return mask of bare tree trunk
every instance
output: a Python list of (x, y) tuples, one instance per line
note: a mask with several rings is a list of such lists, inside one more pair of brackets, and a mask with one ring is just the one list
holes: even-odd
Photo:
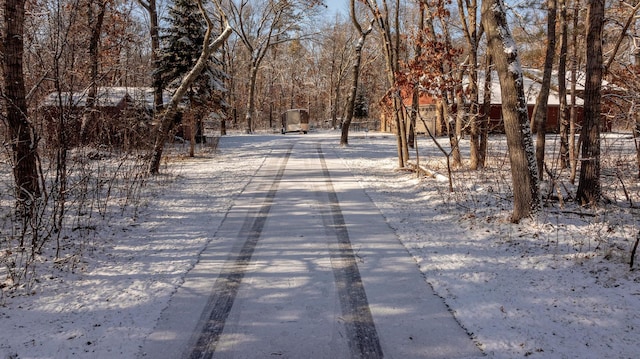
[(355, 48), (355, 60), (353, 66), (352, 81), (348, 104), (347, 105), (346, 117), (341, 130), (340, 146), (344, 146), (348, 145), (348, 141), (349, 127), (352, 121), (359, 80), (362, 51), (366, 37), (373, 29), (373, 20), (367, 30), (363, 30), (356, 17), (355, 6), (355, 0), (350, 0), (350, 12), (352, 23), (360, 35)]
[(601, 87), (603, 72), (602, 41), (602, 33), (604, 21), (605, 5), (604, 0), (593, 0), (589, 2), (588, 13), (586, 53), (587, 63), (586, 70), (585, 91), (584, 122), (580, 137), (582, 142), (582, 161), (578, 188), (576, 198), (581, 204), (595, 206), (600, 202), (601, 196), (600, 169), (600, 149)]
[(23, 41), (25, 14), (25, 0), (6, 0), (4, 4), (4, 33), (2, 54), (4, 69), (4, 75), (5, 109), (9, 135), (8, 142), (11, 146), (14, 178), (18, 212), (29, 216), (35, 199), (41, 196), (40, 174), (38, 164), (38, 155), (37, 150), (38, 138), (34, 128), (28, 119), (25, 84), (23, 68), (23, 57), (24, 45)]
[[(467, 43), (469, 50), (468, 73), (469, 78), (468, 97), (470, 104), (468, 113), (470, 133), (470, 169), (476, 170), (481, 166), (479, 162), (480, 133), (480, 129), (478, 125), (479, 119), (478, 92), (478, 55), (477, 16), (477, 0), (466, 1), (463, 5), (463, 0), (457, 0), (458, 10), (461, 15), (461, 21)], [(467, 10), (465, 15), (465, 6)]]
[(159, 37), (159, 22), (157, 10), (156, 0), (138, 0), (138, 3), (148, 12), (150, 19), (151, 54), (151, 60), (153, 68), (154, 105), (156, 114), (163, 109), (163, 87), (161, 75), (160, 71), (156, 71), (159, 65), (159, 52), (160, 48)]
[(523, 85), (523, 76), (515, 42), (508, 27), (504, 7), (504, 3), (500, 0), (484, 0), (482, 6), (482, 20), (488, 41), (488, 47), (494, 59), (499, 76), (502, 93), (502, 105), (505, 130), (511, 167), (514, 198), (514, 208), (511, 219), (514, 223), (539, 210), (540, 203), (536, 162), (533, 142), (529, 123), (526, 100)]
[(635, 117), (635, 125), (633, 133), (634, 137), (634, 141), (636, 149), (636, 157), (638, 168), (638, 177), (640, 180), (640, 116), (636, 114)]
[[(457, 91), (455, 97), (457, 106), (454, 125), (454, 129), (450, 135), (450, 141), (452, 149), (452, 158), (453, 160), (452, 165), (455, 169), (462, 166), (462, 155), (460, 149), (460, 141), (462, 138), (462, 127), (464, 120), (466, 116), (466, 109), (464, 97), (462, 94), (462, 86), (458, 84), (459, 88), (455, 90)], [(461, 84), (462, 77), (458, 83)]]
[(419, 103), (419, 99), (420, 95), (419, 96), (418, 86), (414, 86), (412, 90), (411, 105), (411, 109), (409, 115), (409, 130), (407, 143), (410, 148), (416, 148), (416, 125), (417, 121), (418, 113), (420, 109)]
[(249, 134), (254, 132), (254, 120), (253, 118), (255, 110), (255, 92), (258, 69), (258, 64), (253, 64), (250, 71), (249, 86), (249, 93), (247, 99), (247, 111), (245, 115), (245, 133)]
[[(394, 102), (395, 106), (394, 110), (398, 119), (400, 126), (401, 144), (403, 160), (405, 166), (409, 159), (409, 151), (407, 139), (408, 139), (407, 132), (408, 131), (407, 124), (407, 120), (405, 116), (406, 111), (404, 111), (404, 105), (401, 95)], [(395, 0), (395, 10), (394, 23), (395, 31), (393, 31), (394, 35), (394, 46), (392, 46), (393, 52), (393, 64), (394, 74), (400, 72), (400, 45), (401, 35), (400, 37), (401, 30), (399, 18), (400, 16), (400, 0)], [(385, 1), (385, 11), (389, 12)], [(394, 84), (391, 86), (395, 86), (395, 82)]]
[(550, 88), (551, 75), (553, 67), (555, 52), (556, 37), (555, 32), (557, 8), (557, 0), (547, 0), (547, 44), (543, 76), (541, 88), (534, 111), (532, 115), (534, 124), (536, 131), (536, 159), (538, 171), (538, 178), (542, 181), (544, 170), (545, 144), (547, 114), (548, 116), (548, 100)]
[(479, 123), (481, 138), (480, 136), (478, 155), (478, 166), (482, 168), (486, 166), (487, 153), (488, 149), (488, 139), (491, 105), (492, 79), (492, 67), (493, 61), (490, 53), (486, 53), (485, 74), (483, 94), (482, 114)]
[(406, 116), (405, 118), (404, 103), (398, 91), (398, 95), (394, 101), (396, 114), (398, 120), (398, 124), (400, 129), (400, 142), (401, 148), (402, 160), (405, 166), (409, 159), (409, 154), (407, 138), (408, 138), (407, 133), (408, 129)]
[[(419, 86), (416, 84), (412, 90), (412, 98), (410, 118), (409, 129), (408, 146), (416, 149), (416, 160), (419, 165), (419, 155), (417, 150), (416, 129), (416, 122), (420, 109), (420, 101)], [(419, 30), (415, 48), (414, 60), (421, 57), (422, 53), (423, 35), (425, 27), (425, 12), (424, 7), (427, 5), (421, 2), (419, 5), (419, 15), (418, 24)]]
[(569, 129), (569, 155), (571, 170), (570, 179), (569, 177), (570, 183), (574, 184), (577, 170), (577, 150), (575, 141), (576, 129), (576, 87), (578, 64), (578, 46), (577, 42), (578, 26), (579, 4), (580, 0), (574, 0), (575, 2), (574, 7), (572, 33), (572, 45), (571, 84), (571, 101)]
[[(370, 0), (365, 0), (366, 4), (369, 8), (379, 28), (385, 57), (385, 68), (390, 89), (396, 87), (396, 71), (398, 68), (398, 43), (394, 48), (394, 38), (396, 41), (400, 38), (397, 30), (394, 37), (390, 28), (389, 12), (386, 0), (382, 0), (383, 10), (380, 9), (376, 1)], [(408, 153), (406, 131), (406, 124), (404, 120), (404, 112), (402, 108), (403, 104), (399, 91), (393, 90), (391, 95), (391, 99), (393, 106), (393, 114), (397, 132), (396, 137), (397, 141), (398, 159), (398, 164), (400, 168), (404, 167), (408, 158)]]
[(87, 23), (91, 33), (89, 45), (89, 59), (90, 63), (89, 76), (90, 83), (85, 107), (82, 119), (80, 131), (80, 141), (84, 144), (88, 143), (87, 125), (95, 126), (98, 118), (96, 110), (96, 99), (98, 91), (98, 84), (100, 56), (99, 52), (100, 48), (100, 37), (102, 33), (102, 27), (106, 10), (107, 1), (97, 1), (98, 10), (94, 14), (94, 3), (88, 3)]
[[(416, 131), (416, 124), (420, 109), (420, 100), (419, 87), (416, 83), (412, 90), (412, 96), (411, 109), (409, 123), (409, 129), (408, 146), (415, 149), (416, 157), (416, 163), (419, 164), (419, 155), (417, 146)], [(424, 8), (426, 5), (420, 2), (419, 7), (419, 13), (418, 26), (419, 30), (415, 48), (414, 59), (418, 59), (422, 54), (423, 35), (425, 27), (425, 12)]]
[(559, 0), (561, 31), (558, 71), (558, 90), (560, 105), (559, 112), (559, 120), (560, 126), (559, 130), (560, 136), (560, 165), (561, 169), (569, 168), (570, 164), (569, 159), (569, 144), (568, 140), (569, 132), (569, 119), (567, 110), (566, 89), (566, 64), (568, 49), (568, 30), (566, 4), (566, 0)]

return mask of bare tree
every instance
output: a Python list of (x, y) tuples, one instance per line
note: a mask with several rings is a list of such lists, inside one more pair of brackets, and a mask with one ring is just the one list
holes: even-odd
[(98, 83), (100, 59), (100, 41), (108, 0), (96, 0), (90, 1), (87, 5), (87, 26), (90, 32), (89, 47), (89, 60), (90, 64), (89, 69), (89, 91), (88, 89), (86, 104), (81, 124), (80, 133), (80, 140), (85, 143), (88, 135), (86, 134), (88, 124), (93, 124), (97, 119), (96, 102), (96, 98), (98, 90)]
[(484, 66), (485, 74), (483, 92), (483, 97), (482, 110), (479, 116), (479, 130), (481, 138), (479, 142), (478, 159), (478, 166), (485, 168), (488, 149), (488, 142), (489, 126), (491, 106), (493, 60), (490, 53), (486, 53), (485, 56), (485, 62)]
[(570, 164), (569, 157), (569, 144), (568, 140), (569, 132), (569, 113), (567, 112), (568, 106), (566, 97), (567, 93), (566, 82), (566, 66), (568, 51), (568, 29), (567, 6), (567, 0), (558, 0), (560, 20), (560, 43), (559, 50), (558, 73), (558, 94), (560, 102), (559, 113), (560, 155), (559, 153), (561, 169), (569, 168)]
[[(389, 5), (386, 0), (382, 0), (380, 6), (377, 0), (365, 0), (364, 2), (369, 9), (379, 30), (381, 43), (382, 42), (385, 59), (385, 67), (388, 84), (390, 92), (392, 107), (391, 111), (394, 118), (397, 134), (398, 164), (400, 168), (405, 167), (409, 155), (408, 148), (406, 130), (406, 126), (402, 101), (400, 91), (396, 89), (396, 76), (399, 70), (399, 43), (400, 37), (399, 20), (399, 1), (395, 0), (395, 13), (392, 14), (389, 10)], [(392, 30), (391, 16), (394, 15), (394, 26), (395, 30)]]
[[(420, 89), (418, 83), (416, 82), (411, 90), (412, 94), (411, 103), (411, 111), (409, 117), (409, 122), (408, 145), (410, 147), (416, 149), (416, 160), (419, 164), (419, 152), (417, 151), (416, 130), (416, 126), (420, 108)], [(420, 61), (420, 57), (422, 56), (422, 47), (424, 42), (425, 20), (425, 7), (428, 5), (421, 1), (418, 4), (418, 32), (414, 46), (414, 50), (413, 61), (415, 62)]]
[(348, 32), (344, 25), (338, 22), (336, 18), (336, 23), (332, 26), (332, 30), (326, 42), (330, 52), (329, 78), (330, 82), (328, 86), (331, 94), (329, 95), (330, 108), (331, 128), (338, 128), (337, 118), (341, 115), (340, 106), (343, 101), (342, 94), (343, 85), (348, 75), (349, 64), (351, 55), (349, 43), (353, 41), (352, 36), (345, 34)]
[(356, 54), (353, 66), (351, 89), (347, 105), (346, 117), (341, 130), (342, 130), (341, 134), (340, 145), (344, 146), (348, 145), (348, 139), (349, 127), (353, 117), (354, 107), (360, 74), (360, 68), (362, 56), (362, 50), (367, 36), (373, 29), (373, 19), (370, 25), (366, 30), (363, 30), (357, 18), (355, 10), (355, 0), (350, 0), (350, 12), (352, 23), (360, 35), (355, 47), (355, 54)]
[(494, 60), (499, 77), (502, 95), (502, 107), (505, 130), (511, 167), (514, 198), (514, 208), (511, 218), (512, 222), (516, 222), (539, 210), (540, 203), (537, 170), (534, 148), (528, 116), (526, 99), (523, 86), (523, 76), (516, 45), (507, 23), (504, 4), (502, 0), (485, 0), (482, 4), (482, 23), (488, 40), (488, 49)]
[[(479, 159), (486, 157), (484, 154), (479, 153), (482, 148), (486, 148), (487, 137), (483, 136), (479, 125), (478, 72), (478, 46), (482, 33), (478, 34), (477, 7), (478, 7), (477, 0), (468, 0), (463, 2), (463, 0), (457, 0), (459, 15), (468, 48), (468, 67), (467, 71), (469, 79), (468, 98), (470, 101), (469, 115), (470, 141), (470, 169), (475, 170), (484, 166), (484, 162)], [(480, 141), (485, 141), (484, 145), (481, 145)]]
[(28, 117), (25, 83), (23, 68), (25, 5), (25, 0), (5, 0), (4, 5), (4, 36), (2, 40), (3, 49), (2, 54), (4, 69), (4, 89), (3, 98), (5, 106), (8, 135), (7, 142), (11, 147), (17, 204), (19, 212), (28, 216), (36, 200), (42, 193), (38, 160), (38, 137)]
[(172, 127), (172, 122), (178, 108), (178, 105), (191, 85), (197, 78), (206, 66), (211, 55), (218, 50), (230, 35), (232, 31), (228, 21), (217, 0), (214, 2), (218, 10), (218, 14), (222, 21), (222, 30), (217, 38), (212, 39), (214, 28), (214, 24), (207, 12), (202, 5), (202, 0), (197, 0), (201, 12), (207, 24), (207, 29), (204, 36), (202, 53), (193, 68), (182, 80), (180, 85), (173, 95), (167, 107), (159, 117), (159, 122), (149, 165), (149, 172), (152, 174), (158, 174), (165, 142)]
[(155, 71), (158, 66), (158, 56), (160, 48), (158, 12), (156, 2), (156, 0), (138, 0), (138, 3), (148, 12), (150, 20), (150, 25), (149, 29), (151, 40), (151, 60), (154, 71), (153, 72), (154, 100), (155, 110), (160, 111), (163, 107), (163, 92), (161, 74), (159, 71)]
[(584, 121), (580, 137), (582, 142), (580, 174), (576, 200), (585, 205), (597, 205), (601, 199), (600, 166), (600, 130), (601, 108), (601, 88), (603, 72), (602, 35), (604, 20), (605, 0), (593, 0), (589, 2), (587, 18), (587, 32), (586, 55), (587, 61), (585, 87)]
[(307, 12), (312, 10), (317, 4), (312, 1), (308, 3), (304, 1), (258, 1), (240, 0), (238, 5), (231, 0), (231, 11), (234, 30), (250, 54), (250, 68), (248, 73), (249, 91), (247, 98), (247, 106), (245, 132), (252, 133), (254, 129), (253, 119), (256, 106), (256, 82), (261, 63), (270, 48), (279, 44), (304, 37), (293, 33), (300, 28), (300, 24)]
[(552, 72), (555, 54), (556, 34), (555, 30), (557, 13), (557, 0), (547, 0), (547, 45), (544, 64), (543, 77), (540, 92), (532, 115), (534, 126), (536, 130), (536, 158), (538, 170), (538, 177), (542, 180), (544, 169), (546, 125), (548, 113), (548, 101), (550, 89), (551, 76)]
[(575, 137), (576, 131), (576, 115), (577, 111), (576, 100), (577, 99), (576, 88), (578, 65), (579, 61), (578, 54), (578, 17), (580, 8), (579, 5), (581, 0), (574, 0), (574, 6), (572, 26), (572, 50), (571, 73), (571, 77), (570, 81), (571, 85), (571, 100), (570, 111), (569, 134), (568, 144), (569, 146), (569, 159), (571, 168), (570, 179), (569, 179), (572, 184), (575, 182), (577, 167), (577, 153)]

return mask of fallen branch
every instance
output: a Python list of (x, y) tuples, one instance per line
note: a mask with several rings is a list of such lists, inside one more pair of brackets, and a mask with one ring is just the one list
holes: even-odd
[(439, 182), (449, 182), (449, 178), (448, 177), (436, 172), (429, 169), (421, 165), (416, 164), (411, 162), (407, 162), (407, 166), (413, 171), (424, 175), (424, 176), (436, 179)]

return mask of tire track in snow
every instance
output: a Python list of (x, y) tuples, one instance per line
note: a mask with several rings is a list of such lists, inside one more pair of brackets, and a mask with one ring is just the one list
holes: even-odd
[(215, 351), (226, 322), (251, 259), (265, 224), (292, 151), (293, 143), (288, 148), (267, 193), (263, 203), (257, 211), (249, 211), (240, 231), (239, 239), (246, 238), (238, 254), (233, 258), (228, 259), (214, 285), (212, 290), (213, 294), (203, 312), (200, 325), (202, 330), (197, 333), (197, 339), (185, 357), (190, 359), (211, 358)]
[(364, 358), (369, 359), (384, 358), (378, 335), (369, 306), (365, 290), (363, 285), (349, 237), (346, 225), (332, 181), (321, 146), (317, 145), (317, 151), (325, 181), (326, 190), (328, 197), (328, 206), (320, 205), (325, 230), (336, 238), (338, 242), (330, 244), (330, 256), (347, 336), (352, 358)]

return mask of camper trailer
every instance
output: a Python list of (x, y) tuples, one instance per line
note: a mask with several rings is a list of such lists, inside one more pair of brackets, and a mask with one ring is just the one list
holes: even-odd
[(304, 109), (291, 109), (286, 111), (281, 115), (282, 127), (281, 133), (284, 134), (290, 132), (300, 132), (306, 134), (309, 130), (309, 115), (308, 110)]

